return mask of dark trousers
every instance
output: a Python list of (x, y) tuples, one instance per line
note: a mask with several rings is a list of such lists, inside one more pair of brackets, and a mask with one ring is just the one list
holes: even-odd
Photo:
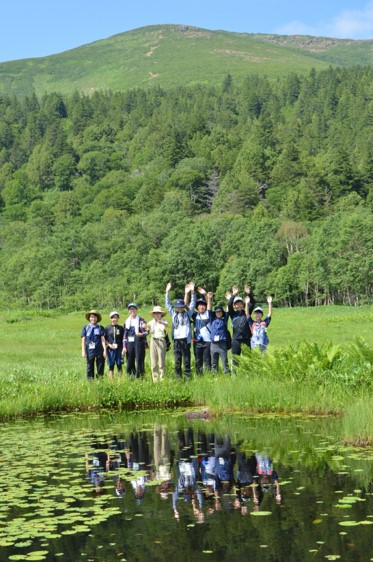
[(94, 366), (96, 362), (97, 376), (101, 376), (104, 374), (105, 360), (103, 356), (101, 355), (87, 355), (87, 370), (86, 368), (87, 379), (92, 380), (94, 377)]
[(176, 378), (180, 378), (182, 374), (182, 362), (184, 365), (184, 376), (190, 378), (191, 374), (191, 344), (187, 342), (187, 338), (181, 339), (174, 339), (174, 348), (175, 370)]
[(232, 349), (231, 347), (233, 358), (233, 364), (237, 365), (237, 359), (236, 361), (235, 356), (237, 356), (241, 355), (241, 351), (242, 345), (247, 345), (250, 349), (250, 339), (235, 339), (233, 335), (232, 342)]
[(223, 370), (225, 374), (229, 373), (227, 342), (225, 341), (218, 341), (216, 342), (211, 342), (211, 366), (213, 373), (217, 373), (218, 369), (219, 357), (221, 358)]
[(136, 337), (134, 342), (127, 342), (126, 362), (126, 366), (127, 374), (138, 378), (144, 375), (145, 369), (144, 365), (145, 359), (145, 346), (143, 341)]
[(211, 354), (210, 350), (211, 342), (194, 342), (194, 351), (196, 367), (197, 374), (202, 374), (203, 370), (203, 365), (207, 371), (211, 370)]

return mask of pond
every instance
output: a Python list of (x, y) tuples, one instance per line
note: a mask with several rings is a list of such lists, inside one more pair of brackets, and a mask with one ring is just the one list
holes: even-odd
[(340, 419), (233, 415), (220, 419), (188, 419), (182, 412), (166, 413), (147, 413), (120, 415), (65, 415), (3, 424), (0, 439), (1, 476), (0, 485), (0, 560), (93, 561), (200, 561), (244, 560), (276, 562), (328, 560), (363, 561), (373, 560), (373, 451), (344, 446), (340, 440)]

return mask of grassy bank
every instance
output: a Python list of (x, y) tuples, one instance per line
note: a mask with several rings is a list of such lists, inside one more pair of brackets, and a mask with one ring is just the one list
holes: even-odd
[(129, 381), (126, 376), (113, 382), (105, 378), (90, 385), (85, 379), (85, 362), (80, 356), (80, 332), (84, 319), (83, 314), (67, 314), (23, 312), (4, 313), (0, 315), (0, 325), (3, 335), (3, 344), (0, 351), (1, 368), (0, 379), (0, 417), (4, 418), (48, 412), (111, 409), (153, 409), (186, 406), (204, 405), (216, 412), (231, 411), (318, 414), (344, 414), (341, 418), (346, 440), (357, 443), (373, 443), (373, 329), (373, 307), (351, 308), (329, 307), (314, 309), (276, 310), (270, 331), (271, 347), (267, 355), (249, 352), (245, 353), (234, 376), (213, 376), (194, 377), (191, 382), (176, 381), (172, 374), (173, 365), (172, 352), (168, 355), (168, 378), (161, 384), (154, 385), (151, 381), (148, 362), (145, 381)]

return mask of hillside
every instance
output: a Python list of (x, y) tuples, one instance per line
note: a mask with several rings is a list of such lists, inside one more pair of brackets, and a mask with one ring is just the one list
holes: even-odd
[(23, 96), (35, 91), (37, 95), (56, 91), (67, 94), (77, 91), (89, 93), (99, 90), (125, 91), (136, 87), (147, 88), (154, 86), (169, 88), (178, 85), (219, 84), (229, 72), (237, 81), (250, 74), (259, 74), (277, 78), (290, 71), (305, 75), (312, 68), (320, 70), (332, 65), (350, 66), (355, 65), (371, 65), (373, 61), (373, 41), (342, 40), (304, 36), (284, 36), (237, 33), (207, 30), (193, 27), (176, 25), (158, 25), (141, 28), (104, 39), (53, 56), (0, 63), (0, 93), (12, 93)]

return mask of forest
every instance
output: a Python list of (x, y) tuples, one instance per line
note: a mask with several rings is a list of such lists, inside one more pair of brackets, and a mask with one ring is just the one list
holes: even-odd
[(111, 91), (66, 95), (55, 93), (22, 97), (0, 94), (0, 308), (82, 309), (88, 307), (122, 307), (135, 298), (141, 305), (162, 303), (166, 282), (171, 281), (176, 293), (183, 294), (183, 284), (191, 279), (216, 293), (215, 302), (223, 301), (225, 291), (234, 283), (250, 283), (259, 301), (271, 293), (277, 306), (310, 306), (330, 303), (355, 305), (372, 302), (373, 217), (373, 69), (367, 66), (310, 71), (306, 76), (291, 73), (275, 80), (253, 74), (237, 85), (229, 73), (218, 87), (198, 85), (188, 87), (136, 89), (121, 93)]

